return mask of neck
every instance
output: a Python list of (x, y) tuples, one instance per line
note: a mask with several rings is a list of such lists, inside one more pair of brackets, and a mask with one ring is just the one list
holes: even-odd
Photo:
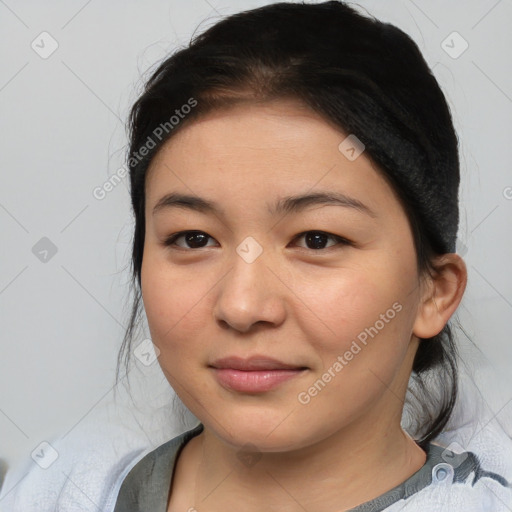
[(384, 424), (366, 419), (365, 426), (360, 422), (338, 431), (315, 444), (294, 451), (282, 452), (245, 452), (242, 458), (239, 451), (228, 445), (207, 429), (196, 439), (196, 483), (193, 500), (197, 510), (221, 510), (230, 505), (237, 506), (244, 502), (244, 511), (277, 510), (291, 512), (310, 510), (347, 510), (381, 495), (402, 482), (422, 467), (426, 458), (425, 452), (402, 430), (398, 417)]

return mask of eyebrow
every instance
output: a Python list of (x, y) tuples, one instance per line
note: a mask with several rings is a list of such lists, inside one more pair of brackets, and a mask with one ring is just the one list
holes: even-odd
[[(275, 204), (271, 206), (267, 204), (268, 211), (271, 215), (282, 214), (288, 214), (300, 212), (310, 206), (323, 206), (332, 205), (355, 209), (374, 218), (379, 217), (376, 213), (366, 205), (357, 199), (353, 198), (341, 193), (327, 191), (298, 195), (284, 197), (279, 199)], [(222, 209), (213, 201), (208, 200), (195, 195), (176, 193), (170, 193), (163, 196), (156, 204), (153, 209), (152, 214), (154, 215), (160, 211), (172, 208), (180, 208), (204, 213), (223, 214)]]

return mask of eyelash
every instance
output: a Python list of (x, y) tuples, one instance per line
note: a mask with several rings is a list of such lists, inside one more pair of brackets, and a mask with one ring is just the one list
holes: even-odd
[[(300, 238), (309, 233), (325, 235), (330, 238), (337, 241), (337, 245), (346, 246), (354, 246), (353, 242), (345, 238), (326, 232), (318, 230), (308, 230), (296, 235), (293, 240)], [(177, 239), (189, 233), (202, 234), (206, 235), (209, 238), (214, 239), (203, 231), (193, 230), (187, 230), (172, 234), (164, 240), (164, 246), (172, 247)], [(300, 247), (303, 249), (316, 252), (325, 251), (336, 248), (336, 246), (317, 249), (311, 249), (307, 247)], [(178, 250), (192, 251), (206, 248), (208, 247), (190, 248), (186, 248), (177, 246)]]

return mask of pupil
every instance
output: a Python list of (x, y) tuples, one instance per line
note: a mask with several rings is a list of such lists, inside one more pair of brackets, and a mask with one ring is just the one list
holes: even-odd
[(204, 233), (191, 233), (185, 236), (185, 237), (188, 244), (192, 247), (202, 247), (201, 241), (198, 243), (200, 244), (194, 243), (194, 239), (202, 239), (202, 242), (206, 242), (207, 238)]
[(309, 242), (313, 242), (314, 247), (310, 247), (310, 248), (314, 248), (318, 249), (319, 248), (323, 248), (318, 246), (318, 241), (320, 244), (320, 246), (324, 244), (323, 243), (327, 237), (327, 235), (321, 233), (318, 233), (314, 234), (307, 234), (306, 237), (306, 241), (309, 247), (309, 243)]

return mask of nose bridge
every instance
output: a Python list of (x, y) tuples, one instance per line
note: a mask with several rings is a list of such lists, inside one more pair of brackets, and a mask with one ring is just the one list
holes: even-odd
[(241, 331), (248, 331), (254, 323), (261, 322), (279, 323), (283, 319), (284, 310), (279, 283), (273, 274), (266, 266), (270, 264), (269, 253), (252, 237), (247, 237), (236, 248), (230, 260), (231, 269), (221, 282), (214, 313), (217, 321), (222, 321), (234, 328)]

